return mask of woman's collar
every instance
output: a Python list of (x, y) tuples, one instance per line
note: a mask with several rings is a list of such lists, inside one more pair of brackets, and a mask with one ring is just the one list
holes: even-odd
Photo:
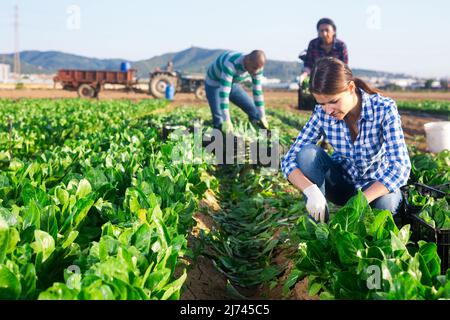
[(372, 102), (370, 98), (370, 95), (362, 89), (358, 88), (361, 94), (362, 103), (361, 118), (366, 120), (369, 121), (373, 121), (374, 117)]

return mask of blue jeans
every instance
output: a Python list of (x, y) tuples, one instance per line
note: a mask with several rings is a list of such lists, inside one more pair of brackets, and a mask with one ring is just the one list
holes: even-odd
[[(347, 174), (339, 164), (334, 162), (328, 154), (322, 149), (315, 145), (305, 145), (297, 155), (297, 164), (302, 173), (310, 180), (317, 185), (328, 200), (337, 205), (344, 205), (353, 196), (357, 194), (358, 189), (343, 178)], [(399, 189), (380, 197), (371, 202), (371, 206), (378, 209), (388, 210), (395, 216), (402, 200), (402, 194)], [(362, 188), (362, 192), (368, 188), (376, 181), (372, 181)]]
[[(259, 120), (260, 116), (252, 98), (251, 98), (239, 84), (233, 84), (230, 94), (230, 101), (242, 109), (249, 117), (250, 121)], [(205, 84), (206, 95), (212, 114), (214, 127), (220, 129), (222, 123), (225, 119), (220, 106), (220, 99), (219, 95), (220, 87), (216, 87)]]

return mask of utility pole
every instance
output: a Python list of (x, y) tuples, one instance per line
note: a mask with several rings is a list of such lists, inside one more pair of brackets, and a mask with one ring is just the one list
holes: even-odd
[(21, 69), (20, 57), (19, 46), (19, 8), (17, 4), (14, 7), (14, 59), (14, 72), (17, 78), (20, 79)]

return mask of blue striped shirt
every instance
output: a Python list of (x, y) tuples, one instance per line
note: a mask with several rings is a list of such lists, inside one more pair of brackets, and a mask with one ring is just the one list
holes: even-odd
[(338, 120), (325, 113), (320, 105), (316, 105), (314, 112), (283, 159), (281, 164), (284, 177), (288, 177), (294, 169), (298, 167), (296, 160), (298, 152), (307, 144), (316, 144), (323, 135), (325, 139), (335, 150), (331, 158), (342, 166), (347, 174), (345, 178), (348, 182), (354, 184), (356, 188), (362, 188), (368, 183), (375, 180), (380, 182), (391, 192), (406, 184), (410, 173), (411, 165), (398, 111), (395, 101), (379, 94), (370, 95), (362, 90), (360, 90), (362, 94), (362, 106), (361, 115), (358, 121), (358, 136), (353, 144), (350, 131), (344, 120)]

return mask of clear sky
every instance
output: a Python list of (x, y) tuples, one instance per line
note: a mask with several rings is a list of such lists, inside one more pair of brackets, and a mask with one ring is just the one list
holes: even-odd
[(160, 54), (182, 50), (192, 46), (231, 49), (245, 52), (257, 48), (265, 50), (270, 59), (297, 61), (298, 52), (307, 47), (309, 41), (316, 36), (315, 23), (322, 17), (330, 17), (336, 22), (339, 38), (347, 43), (351, 67), (400, 72), (423, 77), (450, 77), (450, 0), (342, 0), (338, 1), (324, 0), (317, 1), (287, 0), (127, 0), (0, 0), (0, 52), (12, 52), (14, 47), (13, 36), (13, 7), (17, 2), (20, 12), (20, 50), (55, 50), (101, 58), (120, 58), (134, 60), (146, 59)]

